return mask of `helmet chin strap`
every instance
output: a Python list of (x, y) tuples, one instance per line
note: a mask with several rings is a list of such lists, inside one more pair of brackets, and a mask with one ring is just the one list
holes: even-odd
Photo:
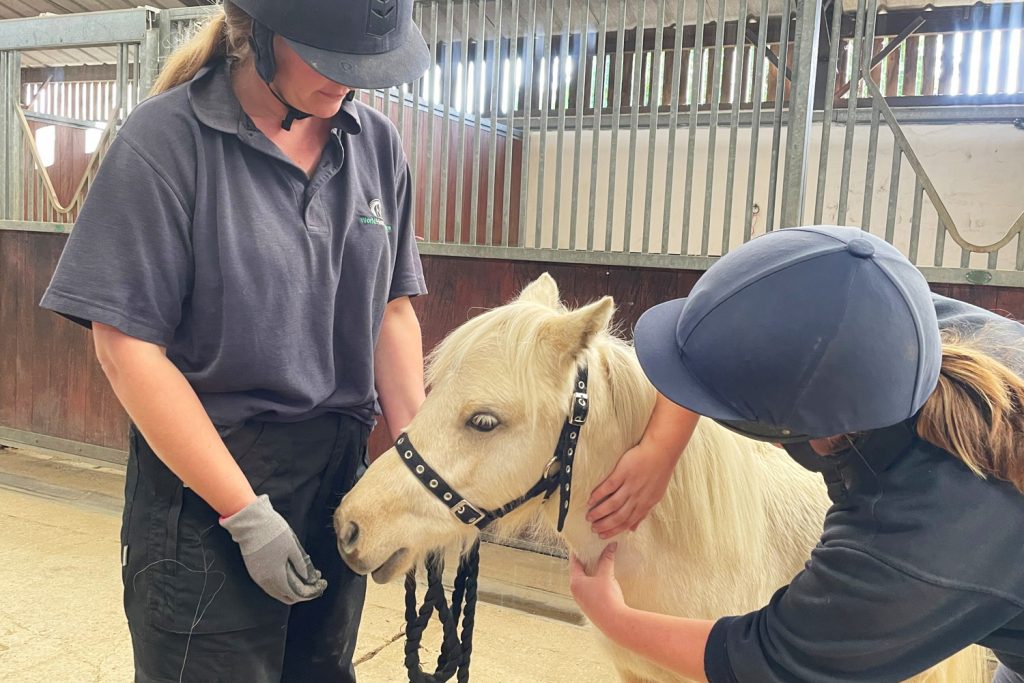
[(285, 100), (274, 88), (272, 84), (276, 70), (276, 64), (273, 45), (273, 32), (257, 21), (252, 22), (252, 34), (249, 40), (250, 45), (254, 53), (256, 71), (267, 86), (272, 95), (286, 108), (286, 114), (281, 123), (282, 130), (289, 131), (293, 121), (308, 118), (311, 114), (298, 109)]

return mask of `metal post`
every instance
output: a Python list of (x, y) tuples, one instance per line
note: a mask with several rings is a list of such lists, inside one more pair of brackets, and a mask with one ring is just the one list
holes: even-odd
[(821, 3), (817, 0), (798, 0), (797, 36), (793, 66), (793, 76), (789, 106), (789, 115), (783, 181), (780, 226), (784, 228), (802, 224), (807, 183), (808, 150), (810, 141), (815, 77), (820, 37)]
[(20, 53), (14, 50), (0, 51), (0, 132), (0, 217), (7, 219), (22, 219), (23, 156), (22, 151), (22, 134), (20, 124), (14, 108), (18, 105), (17, 97), (20, 90)]

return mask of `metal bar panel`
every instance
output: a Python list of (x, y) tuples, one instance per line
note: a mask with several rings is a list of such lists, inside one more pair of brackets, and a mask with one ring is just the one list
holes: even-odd
[(899, 197), (899, 189), (901, 165), (902, 153), (898, 145), (898, 142), (894, 135), (892, 154), (892, 163), (888, 193), (889, 191), (885, 235), (885, 241), (892, 243), (895, 235), (895, 229), (896, 215)]
[[(848, 208), (849, 186), (850, 186), (857, 103), (856, 93), (859, 87), (852, 87), (848, 97), (847, 106), (847, 116), (844, 140), (844, 148), (839, 196), (839, 203), (836, 221), (838, 225), (845, 225)], [(861, 57), (865, 49), (863, 37), (867, 16), (865, 0), (858, 0), (854, 38), (849, 45), (851, 68), (851, 79), (858, 79), (854, 82), (859, 84)], [(870, 0), (873, 9), (875, 0)]]
[[(495, 2), (495, 36), (490, 49), (490, 105), (488, 109), (490, 128), (490, 151), (487, 156), (487, 192), (486, 209), (483, 228), (486, 235), (486, 244), (491, 245), (495, 243), (495, 180), (498, 174), (498, 117), (501, 112), (501, 91), (498, 86), (502, 77), (502, 15), (504, 11), (501, 0)], [(487, 14), (481, 6), (480, 13), (483, 17), (480, 22), (485, 22)], [(505, 135), (510, 137), (512, 133), (511, 127), (505, 129)], [(481, 34), (486, 42), (487, 35), (485, 29)]]
[(814, 219), (814, 224), (822, 224), (824, 205), (825, 184), (828, 177), (828, 160), (834, 104), (836, 99), (835, 88), (839, 55), (840, 29), (842, 22), (843, 0), (833, 0), (833, 11), (831, 20), (830, 45), (828, 64), (828, 71), (825, 88), (822, 121), (822, 128), (815, 198)]
[(682, 225), (681, 254), (689, 254), (690, 221), (692, 204), (694, 162), (696, 142), (696, 127), (697, 115), (701, 100), (701, 91), (703, 67), (703, 43), (705, 8), (706, 0), (698, 0), (698, 9), (695, 27), (695, 44), (692, 54), (693, 73), (691, 81), (691, 95), (686, 168)]
[(1024, 271), (1024, 230), (1017, 235), (1016, 269), (1020, 271)]
[(12, 50), (0, 50), (0, 91), (4, 96), (0, 97), (0, 219), (21, 218), (22, 192), (18, 185), (24, 178), (20, 120), (16, 117), (16, 108), (19, 104), (11, 95), (17, 91), (20, 80), (20, 54)]
[(565, 125), (566, 97), (563, 93), (565, 82), (566, 67), (569, 58), (568, 49), (571, 34), (572, 0), (567, 0), (565, 9), (566, 13), (560, 43), (559, 67), (553, 80), (559, 84), (558, 95), (555, 105), (558, 111), (558, 122), (556, 144), (555, 177), (554, 193), (555, 203), (552, 225), (552, 248), (559, 248), (561, 209), (560, 211), (561, 193), (561, 184), (563, 173), (563, 146)]
[(666, 164), (662, 238), (660, 252), (664, 254), (668, 253), (671, 218), (672, 199), (674, 194), (673, 187), (673, 180), (675, 165), (675, 158), (676, 136), (678, 125), (680, 83), (682, 74), (683, 51), (682, 46), (683, 31), (678, 29), (682, 23), (679, 18), (684, 16), (684, 0), (677, 0), (676, 8), (677, 26), (673, 48), (673, 64), (670, 103), (668, 145)]
[[(649, 243), (653, 204), (654, 178), (654, 170), (657, 145), (657, 126), (649, 126), (643, 227), (641, 251), (646, 252), (650, 251)], [(654, 49), (651, 54), (652, 64), (651, 86), (648, 107), (650, 112), (655, 115), (658, 111), (660, 99), (657, 95), (657, 89), (662, 85), (661, 67), (667, 0), (663, 0), (659, 4), (658, 18), (655, 32)], [(663, 234), (667, 234), (670, 225), (666, 222), (660, 227)], [(662, 195), (670, 193), (670, 188), (665, 188)]]
[[(477, 7), (480, 19), (477, 55), (476, 79), (481, 90), (476, 118), (475, 145), (473, 161), (473, 176), (471, 206), (471, 232), (473, 245), (478, 242), (479, 226), (479, 213), (481, 141), (481, 125), (485, 110), (488, 115), (489, 133), (488, 162), (486, 196), (485, 242), (490, 245), (493, 241), (493, 232), (491, 222), (493, 218), (493, 189), (496, 158), (496, 85), (498, 72), (494, 67), (499, 61), (501, 9), (499, 0), (495, 0), (494, 7), (497, 25), (490, 55), (490, 68), (489, 77), (485, 70), (487, 47), (487, 13), (483, 5)], [(489, 81), (489, 91), (485, 89)]]
[(155, 12), (145, 8), (94, 12), (3, 20), (0, 24), (0, 50), (32, 50), (69, 48), (80, 45), (93, 45), (142, 42), (155, 20)]
[(618, 134), (621, 125), (621, 106), (622, 84), (624, 65), (624, 42), (623, 38), (626, 28), (626, 0), (622, 0), (620, 4), (620, 28), (616, 45), (612, 115), (615, 124), (612, 128), (607, 199), (606, 229), (605, 238), (605, 251), (611, 251), (614, 222), (614, 210), (616, 191), (615, 185), (617, 165), (616, 163)]
[(589, 76), (590, 72), (587, 57), (589, 50), (589, 34), (590, 0), (585, 0), (577, 43), (576, 59), (577, 79), (576, 95), (574, 108), (575, 114), (572, 191), (571, 196), (571, 214), (569, 249), (575, 250), (577, 244), (579, 184), (581, 161), (581, 146), (583, 134), (582, 124), (585, 105), (585, 94), (589, 88), (593, 87)]
[(544, 219), (543, 214), (545, 190), (545, 170), (547, 139), (547, 127), (548, 115), (554, 95), (557, 79), (553, 78), (553, 45), (552, 36), (554, 21), (554, 10), (555, 0), (548, 0), (549, 7), (547, 29), (543, 41), (543, 50), (541, 79), (538, 85), (541, 129), (538, 144), (538, 165), (534, 248), (541, 247)]
[(934, 266), (942, 266), (944, 259), (945, 243), (946, 229), (941, 214), (937, 218), (936, 236), (933, 263)]
[(729, 251), (735, 183), (735, 173), (739, 123), (744, 89), (745, 41), (747, 32), (739, 27), (746, 25), (746, 19), (748, 11), (748, 0), (741, 0), (738, 18), (734, 63), (737, 74), (733, 80), (733, 88), (726, 188), (721, 245), (721, 251), (723, 255)]
[(716, 24), (714, 56), (715, 62), (711, 70), (710, 121), (708, 131), (708, 156), (706, 170), (705, 190), (703, 202), (703, 216), (701, 246), (701, 255), (709, 254), (711, 218), (714, 190), (714, 175), (717, 146), (717, 132), (719, 116), (724, 58), (725, 0), (719, 0)]
[[(506, 248), (509, 244), (509, 228), (511, 208), (511, 185), (515, 113), (517, 106), (518, 95), (517, 78), (521, 61), (518, 48), (519, 40), (519, 0), (512, 0), (513, 29), (510, 35), (508, 52), (509, 66), (508, 80), (503, 84), (502, 91), (508, 93), (506, 115), (503, 190), (502, 200), (503, 204), (502, 218), (501, 245)], [(525, 139), (528, 135), (525, 125), (521, 137)], [(521, 226), (522, 219), (520, 214), (518, 220)]]
[[(457, 243), (463, 243), (463, 222), (465, 166), (467, 135), (466, 117), (467, 109), (472, 106), (469, 96), (469, 85), (468, 62), (470, 42), (469, 32), (470, 26), (470, 3), (464, 2), (462, 6), (463, 24), (460, 40), (460, 60), (461, 74), (460, 81), (457, 85), (461, 90), (461, 96), (459, 104), (457, 161), (456, 184), (453, 210), (454, 226), (453, 241)], [(479, 122), (479, 113), (476, 117)]]
[(442, 123), (441, 162), (440, 170), (443, 181), (440, 185), (438, 232), (439, 241), (443, 243), (447, 241), (447, 222), (448, 182), (450, 178), (451, 128), (452, 118), (451, 113), (452, 97), (454, 88), (452, 68), (454, 44), (454, 0), (448, 0), (445, 7), (447, 23), (444, 64), (441, 75), (442, 108), (443, 112)]
[[(424, 196), (424, 238), (429, 241), (433, 239), (433, 216), (432, 212), (433, 182), (434, 178), (437, 174), (433, 161), (436, 121), (435, 83), (438, 77), (437, 61), (438, 55), (437, 46), (440, 1), (432, 4), (431, 11), (432, 22), (430, 47), (432, 56), (428, 77), (422, 79), (427, 88), (426, 96), (427, 108), (425, 119), (427, 129), (426, 186)], [(437, 180), (440, 184), (440, 175)]]
[[(478, 28), (478, 40), (476, 46), (474, 77), (473, 100), (474, 122), (475, 122), (471, 171), (472, 175), (469, 224), (470, 236), (470, 242), (475, 245), (478, 241), (479, 221), (478, 217), (480, 184), (480, 172), (482, 121), (486, 104), (485, 90), (487, 79), (484, 73), (484, 54), (487, 46), (486, 35), (486, 13), (483, 4), (477, 6), (480, 22)], [(491, 128), (494, 129), (493, 113), (490, 119)]]
[[(784, 104), (786, 88), (785, 70), (788, 64), (789, 50), (789, 33), (792, 22), (792, 0), (784, 0), (781, 16), (781, 29), (779, 49), (778, 76), (776, 80), (776, 87), (771, 158), (769, 172), (769, 189), (766, 216), (766, 232), (772, 231), (774, 227), (779, 178), (779, 163), (781, 147), (782, 115)], [(787, 136), (787, 142), (792, 136), (790, 132)]]
[(874, 181), (878, 141), (879, 119), (879, 111), (876, 100), (872, 98), (872, 113), (866, 162), (864, 192), (864, 196), (862, 208), (861, 229), (871, 232), (871, 214), (874, 189)]
[(522, 139), (521, 154), (520, 186), (519, 226), (518, 235), (519, 246), (525, 245), (527, 202), (529, 191), (529, 168), (531, 141), (531, 132), (530, 121), (533, 108), (533, 81), (536, 68), (535, 64), (536, 42), (536, 20), (538, 0), (530, 0), (530, 9), (528, 22), (524, 32), (523, 41), (526, 63), (523, 68), (527, 77), (523, 91)]
[[(623, 250), (629, 252), (631, 248), (633, 203), (635, 191), (636, 153), (639, 118), (639, 110), (642, 97), (644, 42), (643, 38), (646, 19), (646, 1), (640, 3), (641, 7), (640, 15), (634, 41), (633, 67), (631, 77), (631, 96), (632, 106), (630, 122), (629, 145), (629, 157), (627, 169), (626, 200), (625, 204)], [(653, 148), (648, 152), (653, 154)]]
[(762, 0), (755, 56), (752, 92), (751, 144), (748, 162), (748, 173), (746, 203), (744, 209), (744, 228), (743, 237), (745, 243), (752, 237), (752, 229), (754, 198), (758, 155), (758, 142), (760, 126), (762, 99), (762, 83), (764, 68), (768, 21), (768, 0)]
[(787, 128), (786, 155), (783, 173), (782, 200), (780, 223), (781, 227), (794, 227), (802, 224), (807, 186), (808, 154), (810, 139), (821, 24), (821, 0), (800, 0), (798, 5), (797, 32), (793, 69), (793, 78), (789, 102), (789, 123)]
[[(593, 251), (595, 236), (595, 209), (597, 201), (597, 178), (599, 166), (599, 149), (601, 121), (605, 95), (606, 61), (606, 37), (608, 30), (608, 8), (610, 0), (603, 1), (604, 10), (602, 22), (597, 26), (597, 51), (594, 63), (595, 82), (594, 90), (594, 108), (592, 132), (590, 191), (588, 210), (587, 251)], [(582, 117), (582, 113), (577, 111), (577, 117)]]
[(910, 243), (908, 251), (908, 257), (912, 263), (917, 264), (919, 248), (920, 236), (921, 216), (923, 200), (923, 187), (920, 179), (915, 174), (914, 178), (915, 182), (913, 206), (911, 221), (911, 228)]

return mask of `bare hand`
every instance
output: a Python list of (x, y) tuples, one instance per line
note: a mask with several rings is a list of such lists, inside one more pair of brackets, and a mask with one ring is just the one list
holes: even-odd
[(641, 443), (628, 451), (622, 456), (610, 475), (595, 488), (588, 501), (589, 511), (586, 518), (592, 525), (592, 530), (604, 540), (629, 530), (635, 530), (664, 495), (678, 458), (678, 453), (665, 453)]
[(614, 560), (617, 544), (613, 543), (604, 548), (593, 575), (588, 575), (582, 563), (574, 553), (570, 558), (570, 588), (574, 598), (582, 611), (597, 627), (603, 629), (605, 625), (613, 623), (616, 615), (626, 608), (621, 588), (614, 575)]

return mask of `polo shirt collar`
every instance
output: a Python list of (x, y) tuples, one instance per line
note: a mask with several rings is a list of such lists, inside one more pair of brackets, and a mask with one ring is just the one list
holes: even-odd
[[(226, 61), (220, 60), (203, 67), (186, 87), (191, 106), (198, 120), (206, 126), (225, 133), (236, 134), (243, 128), (242, 124), (246, 117), (233, 91), (230, 78), (230, 71)], [(335, 129), (337, 136), (342, 132), (353, 135), (361, 133), (361, 124), (357, 105), (354, 99), (346, 99), (334, 119)]]

